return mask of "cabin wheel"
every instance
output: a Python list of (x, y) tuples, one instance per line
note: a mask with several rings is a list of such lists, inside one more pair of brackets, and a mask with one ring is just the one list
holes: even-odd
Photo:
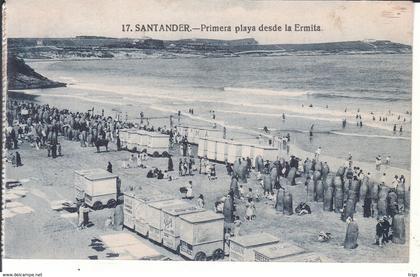
[(103, 207), (102, 203), (99, 201), (97, 201), (97, 203), (96, 201), (92, 207), (94, 210), (101, 210)]
[(224, 259), (224, 257), (225, 255), (223, 250), (221, 249), (216, 249), (214, 252), (212, 258), (213, 256), (213, 260), (220, 260)]
[(199, 252), (195, 255), (194, 260), (197, 261), (206, 261), (206, 254), (203, 252)]
[(163, 157), (169, 157), (169, 153), (166, 151), (165, 150), (162, 154)]
[(110, 208), (114, 208), (115, 207), (117, 203), (115, 199), (110, 199), (107, 203), (107, 207)]
[(153, 157), (159, 157), (159, 152), (155, 151), (154, 153), (153, 151)]
[(132, 150), (132, 152), (137, 152), (137, 147), (133, 147)]

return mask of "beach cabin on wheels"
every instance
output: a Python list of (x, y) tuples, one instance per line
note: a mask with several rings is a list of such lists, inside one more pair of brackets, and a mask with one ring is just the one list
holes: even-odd
[(186, 136), (188, 140), (189, 143), (195, 144), (199, 144), (200, 139), (210, 138), (223, 139), (223, 131), (219, 129), (200, 127), (199, 127), (177, 126), (178, 130), (181, 136)]
[(76, 200), (83, 200), (88, 206), (94, 208), (92, 209), (98, 210), (106, 206), (111, 208), (116, 206), (117, 200), (117, 180), (118, 176), (107, 171), (103, 169), (92, 169), (88, 170), (83, 170), (75, 171), (75, 182)]
[(162, 234), (162, 244), (168, 248), (173, 250), (179, 253), (180, 243), (180, 220), (179, 216), (204, 211), (204, 209), (195, 206), (189, 203), (185, 203), (179, 206), (171, 207), (166, 207), (162, 209), (163, 214), (163, 218), (162, 227), (163, 227)]
[(207, 152), (206, 154), (208, 159), (211, 160), (216, 160), (217, 152), (217, 147), (216, 149), (217, 141), (216, 139), (209, 138), (205, 141), (207, 141)]
[(148, 223), (146, 219), (146, 215), (148, 212), (148, 204), (155, 202), (169, 200), (174, 198), (166, 194), (140, 191), (138, 192), (128, 192), (124, 193), (124, 205), (123, 209), (124, 213), (124, 226), (135, 231), (141, 235), (147, 237), (149, 234), (149, 227)]
[(277, 244), (264, 246), (254, 250), (255, 254), (255, 261), (260, 262), (267, 262), (282, 261), (288, 257), (295, 257), (306, 252), (304, 249), (292, 244), (288, 243), (279, 243)]
[(86, 170), (75, 170), (74, 173), (74, 179), (75, 197), (76, 201), (81, 202), (83, 202), (85, 197), (86, 181), (85, 177), (83, 177), (89, 173), (94, 172), (98, 169), (88, 169)]
[(163, 218), (164, 218), (162, 209), (166, 207), (166, 208), (178, 206), (183, 205), (186, 203), (184, 200), (176, 199), (154, 202), (148, 204), (148, 208), (146, 216), (146, 220), (149, 226), (149, 239), (158, 243), (162, 243), (162, 238), (163, 222)]
[(168, 156), (169, 150), (169, 135), (162, 134), (157, 132), (151, 132), (143, 130), (133, 129), (121, 129), (119, 132), (120, 139), (122, 147), (130, 151), (141, 152), (146, 152), (150, 155), (157, 156)]
[(198, 143), (198, 157), (206, 157), (210, 160), (221, 162), (225, 162), (226, 160), (230, 163), (233, 163), (240, 158), (250, 158), (253, 162), (257, 156), (261, 156), (265, 160), (274, 161), (278, 159), (279, 155), (279, 149), (275, 147), (267, 145), (263, 145), (247, 143), (236, 141), (217, 138), (201, 138)]
[(148, 133), (148, 138), (147, 153), (156, 157), (162, 155), (160, 156), (168, 157), (169, 155), (169, 135), (159, 133), (149, 132)]
[(216, 160), (222, 162), (224, 162), (228, 157), (228, 146), (229, 144), (227, 143), (228, 141), (222, 139), (217, 141), (216, 142)]
[(134, 146), (131, 148), (137, 152), (142, 152), (147, 151), (149, 142), (149, 136), (148, 136), (146, 131), (141, 130), (137, 130), (133, 132), (132, 133), (132, 145)]
[(203, 211), (179, 216), (180, 238), (180, 254), (185, 257), (193, 260), (204, 261), (208, 258), (213, 258), (214, 260), (223, 259), (224, 257), (224, 216), (211, 211)]
[(198, 157), (203, 158), (207, 156), (207, 142), (208, 142), (207, 138), (200, 138), (198, 144), (198, 148), (197, 153)]
[(227, 152), (228, 150), (227, 156), (227, 160), (229, 163), (233, 163), (240, 158), (242, 158), (242, 147), (243, 147), (241, 143), (234, 141), (227, 141), (228, 146), (227, 147)]
[(264, 247), (268, 245), (274, 245), (279, 243), (279, 239), (271, 234), (265, 233), (256, 233), (258, 234), (253, 234), (235, 237), (230, 238), (230, 248), (229, 261), (244, 261), (249, 262), (255, 260), (255, 254), (254, 250)]

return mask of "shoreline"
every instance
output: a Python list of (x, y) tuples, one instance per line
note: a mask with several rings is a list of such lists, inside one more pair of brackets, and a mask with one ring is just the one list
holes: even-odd
[[(200, 116), (183, 113), (183, 118), (187, 117), (189, 119), (187, 122), (183, 121), (182, 125), (187, 125), (195, 122), (208, 123), (210, 127), (212, 123), (216, 123), (220, 126), (225, 127), (229, 130), (229, 137), (235, 140), (242, 141), (244, 140), (243, 135), (250, 135), (245, 141), (254, 140), (254, 143), (258, 143), (257, 135), (264, 137), (268, 140), (274, 136), (265, 133), (245, 128), (240, 126), (230, 125), (226, 124), (222, 121), (215, 120), (204, 118)], [(359, 166), (365, 173), (370, 172), (372, 178), (379, 183), (384, 172), (393, 172), (391, 173), (387, 173), (385, 180), (391, 184), (394, 175), (404, 175), (410, 187), (411, 175), (411, 170), (397, 167), (382, 165), (380, 171), (375, 170), (375, 164), (361, 161), (353, 160), (353, 166)], [(146, 105), (150, 113), (145, 113), (152, 117), (162, 117), (169, 114), (175, 115), (177, 111), (154, 106), (155, 105), (147, 105), (147, 103), (143, 103), (136, 107), (144, 110)], [(314, 154), (301, 148), (295, 143), (290, 143), (290, 151), (288, 156), (285, 150), (279, 150), (282, 157), (288, 157), (293, 154), (303, 160), (307, 157), (311, 159), (313, 158)], [(101, 108), (105, 108), (103, 105), (107, 106), (109, 111), (114, 111), (125, 104), (117, 106), (113, 102), (99, 101), (76, 95), (66, 95), (65, 97), (88, 101), (97, 105), (101, 105)], [(339, 157), (330, 156), (321, 154), (322, 160), (328, 163), (333, 172), (337, 171), (339, 167), (343, 165), (346, 161)], [(26, 90), (18, 91), (19, 97), (32, 96), (34, 100), (28, 100), (31, 101), (37, 101), (41, 104), (51, 104), (43, 97), (56, 97), (53, 95), (44, 95), (28, 93)], [(67, 108), (72, 110), (71, 105), (60, 108)], [(128, 109), (126, 113), (132, 112), (130, 108), (126, 106)], [(129, 120), (133, 122), (132, 113)]]

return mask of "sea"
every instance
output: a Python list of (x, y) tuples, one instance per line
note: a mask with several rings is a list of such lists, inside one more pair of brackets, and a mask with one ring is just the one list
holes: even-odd
[[(195, 119), (202, 120), (203, 126), (211, 124), (213, 111), (216, 117), (215, 122), (227, 127), (228, 133), (230, 129), (243, 130), (243, 139), (247, 139), (247, 131), (261, 132), (266, 126), (271, 134), (283, 136), (289, 133), (294, 144), (306, 151), (313, 152), (321, 145), (323, 154), (344, 159), (351, 153), (354, 160), (374, 163), (376, 155), (390, 156), (392, 166), (410, 170), (412, 56), (407, 54), (375, 55), (270, 56), (262, 57), (251, 56), (216, 58), (156, 58), (134, 59), (59, 60), (26, 61), (35, 71), (53, 80), (68, 83), (66, 88), (43, 89), (30, 92), (54, 99), (70, 107), (82, 107), (77, 104), (97, 105), (99, 111), (101, 104), (107, 107), (106, 112), (111, 114), (117, 111), (123, 114), (126, 108), (132, 111), (128, 116), (134, 118), (138, 117), (138, 112), (145, 110), (167, 115), (180, 111), (184, 114), (193, 108)], [(363, 127), (357, 126), (356, 114), (362, 115)], [(309, 130), (312, 125), (314, 137), (309, 139)], [(341, 124), (345, 118), (347, 122), (345, 129)], [(397, 132), (393, 132), (393, 125), (397, 124)], [(387, 122), (381, 121), (386, 116)], [(404, 132), (399, 132), (401, 126)]]

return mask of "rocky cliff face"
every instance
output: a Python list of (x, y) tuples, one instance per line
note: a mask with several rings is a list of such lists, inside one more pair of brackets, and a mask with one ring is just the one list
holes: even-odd
[(66, 85), (65, 83), (57, 82), (51, 80), (43, 76), (36, 72), (21, 59), (20, 59), (15, 56), (8, 56), (8, 65), (7, 69), (8, 77), (8, 89), (31, 89), (46, 88), (65, 87)]

